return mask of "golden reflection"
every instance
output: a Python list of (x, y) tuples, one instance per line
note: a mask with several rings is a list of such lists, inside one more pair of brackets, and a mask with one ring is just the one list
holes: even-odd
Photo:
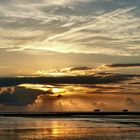
[(59, 121), (52, 120), (51, 122), (51, 119), (49, 123), (47, 120), (48, 124), (47, 123), (43, 121), (38, 121), (40, 122), (35, 124), (36, 126), (34, 127), (39, 128), (41, 127), (42, 129), (41, 130), (43, 131), (41, 131), (38, 129), (37, 133), (38, 135), (43, 134), (47, 135), (50, 136), (48, 135), (55, 136), (56, 137), (60, 135), (60, 134), (63, 135), (63, 134), (62, 130), (64, 130), (60, 128), (64, 127), (62, 125), (64, 124), (59, 123)]
[(61, 129), (59, 129), (60, 125), (60, 123), (59, 125), (57, 121), (53, 121), (52, 124), (51, 128), (52, 126), (52, 135), (57, 136), (59, 134)]

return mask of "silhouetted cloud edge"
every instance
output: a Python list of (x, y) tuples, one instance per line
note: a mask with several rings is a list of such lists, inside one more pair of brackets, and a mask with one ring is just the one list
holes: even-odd
[(127, 80), (131, 79), (135, 77), (140, 77), (140, 75), (128, 74), (119, 74), (103, 73), (98, 73), (100, 74), (93, 76), (95, 75), (89, 76), (70, 76), (54, 77), (20, 77), (4, 78), (0, 78), (0, 86), (14, 86), (22, 84), (54, 84), (101, 84), (112, 83), (116, 83)]

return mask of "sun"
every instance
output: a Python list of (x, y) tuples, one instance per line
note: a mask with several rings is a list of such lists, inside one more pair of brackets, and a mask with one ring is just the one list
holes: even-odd
[(52, 92), (55, 93), (60, 93), (64, 92), (64, 90), (60, 88), (52, 88)]

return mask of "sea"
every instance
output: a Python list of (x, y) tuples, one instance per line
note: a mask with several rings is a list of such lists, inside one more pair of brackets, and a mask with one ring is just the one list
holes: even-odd
[(37, 117), (39, 118), (33, 117), (2, 117), (1, 115), (0, 120), (0, 140), (140, 140), (140, 116), (117, 116), (95, 117), (90, 116), (80, 117), (72, 117), (74, 118), (68, 117), (67, 118), (61, 117), (43, 117), (45, 118)]

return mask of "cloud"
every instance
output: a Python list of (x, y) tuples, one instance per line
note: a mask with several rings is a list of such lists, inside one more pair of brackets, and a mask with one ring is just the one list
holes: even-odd
[(92, 70), (92, 68), (88, 67), (84, 66), (86, 67), (74, 67), (69, 70), (72, 71), (80, 71), (83, 70), (81, 71), (86, 70)]
[[(124, 74), (135, 74), (139, 75), (139, 68), (140, 64), (138, 63), (120, 63), (116, 64), (118, 63), (114, 64), (105, 64), (99, 65), (95, 64), (94, 66), (85, 66), (73, 67), (69, 67), (57, 69), (51, 70), (39, 70), (37, 71), (32, 75), (37, 76), (96, 76), (101, 74), (101, 76), (103, 76), (109, 74), (113, 74), (117, 73)], [(132, 71), (132, 66), (135, 70), (136, 71)]]
[(86, 3), (92, 1), (97, 1), (95, 0), (58, 0), (60, 1), (52, 0), (29, 0), (31, 1), (27, 0), (22, 1), (14, 0), (4, 0), (6, 1), (1, 0), (0, 3), (3, 4), (8, 4), (8, 3), (12, 4), (10, 3), (14, 4), (15, 4), (15, 3), (24, 5), (25, 4), (26, 5), (27, 4), (31, 5), (29, 4), (33, 5), (31, 4), (38, 4), (43, 5), (41, 4), (55, 5), (60, 5), (71, 4), (79, 2)]
[[(122, 9), (118, 9), (112, 12), (106, 13), (102, 15), (98, 16), (88, 17), (85, 21), (81, 22), (80, 26), (73, 26), (67, 31), (63, 33), (57, 34), (48, 38), (44, 41), (41, 43), (50, 43), (55, 44), (54, 42), (58, 43), (58, 45), (65, 44), (64, 46), (69, 49), (65, 50), (64, 48), (64, 52), (69, 52), (73, 51), (77, 52), (90, 53), (100, 53), (124, 55), (138, 55), (140, 51), (136, 49), (137, 52), (133, 52), (136, 50), (132, 50), (132, 45), (134, 48), (134, 44), (133, 42), (137, 40), (140, 33), (136, 31), (135, 33), (133, 31), (138, 29), (139, 27), (139, 18), (132, 16), (130, 12), (136, 8), (134, 7), (131, 8)], [(80, 17), (79, 19), (79, 23), (77, 22), (76, 21), (75, 25), (79, 25), (80, 21)], [(55, 48), (54, 46), (54, 50), (58, 51), (56, 46)], [(131, 34), (132, 31), (134, 34)], [(136, 43), (135, 46), (137, 45)], [(61, 47), (60, 50), (62, 49)]]
[[(38, 50), (43, 52), (46, 51), (51, 51), (65, 53), (73, 52), (76, 53), (80, 53), (105, 54), (123, 56), (135, 56), (140, 54), (139, 50), (140, 39), (139, 41), (140, 31), (140, 24), (139, 26), (140, 19), (137, 13), (138, 9), (137, 5), (130, 6), (122, 7), (121, 4), (117, 4), (118, 7), (110, 9), (104, 5), (110, 4), (105, 0), (101, 1), (93, 0), (73, 0), (47, 1), (43, 0), (27, 1), (28, 0), (22, 1), (13, 0), (11, 1), (1, 1), (0, 10), (0, 23), (1, 21), (0, 30), (1, 33), (0, 38), (0, 47), (8, 48), (6, 50), (21, 51), (28, 50), (26, 51)], [(102, 5), (102, 9), (98, 6), (98, 5)], [(115, 1), (110, 2), (114, 5)]]
[(112, 67), (140, 67), (140, 63), (128, 63), (126, 64), (115, 64), (107, 65), (105, 66)]
[(48, 77), (24, 77), (6, 78), (0, 78), (0, 85), (1, 87), (10, 86), (14, 86), (22, 84), (54, 84), (99, 84), (112, 83), (116, 83), (127, 80), (137, 77), (139, 78), (139, 75), (120, 74), (110, 73), (105, 73), (103, 72), (98, 74), (98, 73), (94, 75), (82, 76), (70, 76)]
[(15, 87), (1, 87), (0, 90), (0, 94), (7, 93), (13, 94), (15, 91)]
[[(99, 109), (102, 111), (117, 111), (122, 111), (122, 109), (126, 108), (130, 111), (139, 111), (139, 89), (137, 85), (131, 86), (128, 80), (134, 77), (134, 75), (121, 75), (105, 74), (102, 76), (97, 76), (97, 80), (95, 77), (92, 78), (88, 77), (69, 77), (63, 78), (65, 77), (50, 77), (52, 78), (47, 77), (43, 78), (44, 77), (38, 77), (16, 78), (6, 78), (0, 79), (1, 86), (5, 86), (4, 81), (6, 82), (8, 87), (3, 87), (0, 88), (0, 110), (3, 111), (41, 111), (52, 111), (50, 112), (57, 111), (92, 111), (95, 109)], [(27, 84), (21, 85), (21, 83), (28, 83), (29, 81), (33, 84)], [(9, 87), (13, 84), (13, 85), (19, 85), (15, 87)], [(61, 98), (57, 98), (59, 94), (62, 94)], [(79, 78), (78, 85), (75, 84), (77, 80)], [(84, 81), (81, 86), (81, 81)], [(39, 83), (41, 84), (34, 84)]]
[(35, 89), (28, 89), (21, 87), (17, 87), (13, 90), (15, 91), (11, 91), (14, 89), (11, 90), (11, 88), (7, 88), (7, 91), (5, 86), (5, 90), (1, 90), (0, 97), (0, 104), (6, 105), (9, 106), (7, 105), (16, 106), (26, 106), (30, 104), (33, 104), (39, 95), (47, 94), (51, 94), (51, 92), (47, 91), (47, 92)]
[[(82, 76), (89, 75), (89, 76), (99, 72), (100, 70), (101, 72), (100, 67), (92, 67), (82, 66), (80, 67), (70, 67), (58, 69), (46, 71), (40, 70), (34, 73), (35, 76)], [(103, 67), (102, 70), (103, 72)]]
[(30, 93), (30, 92), (29, 90), (27, 94), (27, 90), (25, 93), (25, 90), (21, 89), (17, 91), (11, 94), (9, 92), (5, 92), (1, 93), (0, 98), (0, 104), (9, 105), (13, 105), (17, 106), (17, 105), (21, 106), (25, 106), (29, 104), (32, 104), (37, 97), (39, 95), (35, 93)]

